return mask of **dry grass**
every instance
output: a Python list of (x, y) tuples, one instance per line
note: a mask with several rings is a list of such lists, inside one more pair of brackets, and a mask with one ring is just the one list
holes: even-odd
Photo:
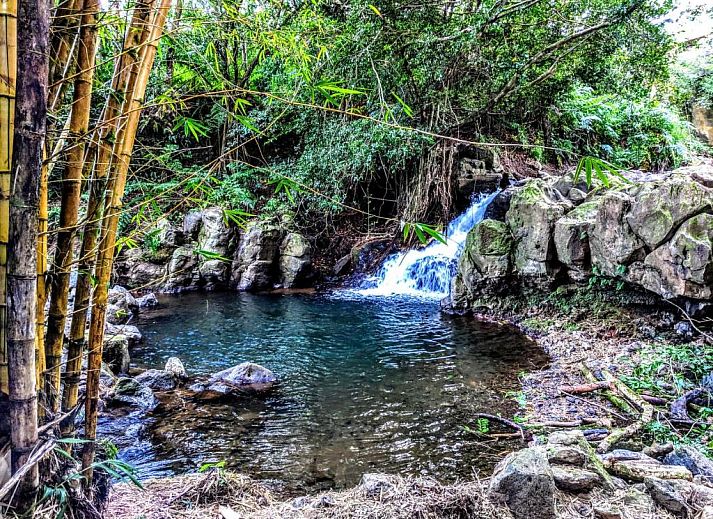
[[(487, 484), (476, 480), (452, 485), (443, 485), (430, 478), (408, 478), (379, 474), (369, 475), (360, 485), (345, 491), (331, 492), (285, 500), (280, 499), (261, 483), (235, 473), (214, 471), (209, 473), (148, 481), (145, 491), (125, 484), (114, 486), (104, 519), (467, 519), (512, 519), (510, 512), (505, 508), (489, 500), (486, 494)], [(656, 506), (648, 496), (628, 486), (610, 494), (599, 488), (589, 493), (575, 494), (556, 492), (557, 517), (563, 519), (590, 519), (601, 516), (599, 511), (608, 510), (622, 519), (675, 519), (672, 515)], [(227, 508), (225, 516), (220, 513)]]
[(105, 519), (208, 519), (221, 517), (219, 507), (227, 507), (235, 513), (234, 518), (267, 519), (347, 519), (440, 519), (491, 518), (506, 519), (512, 516), (506, 510), (493, 504), (485, 498), (483, 485), (477, 481), (451, 485), (442, 485), (430, 478), (404, 478), (396, 476), (370, 475), (369, 482), (345, 491), (331, 492), (284, 501), (279, 500), (263, 485), (246, 477), (231, 473), (214, 471), (206, 474), (182, 476), (177, 478), (152, 480), (146, 484), (146, 492), (127, 485), (117, 485), (111, 495)]

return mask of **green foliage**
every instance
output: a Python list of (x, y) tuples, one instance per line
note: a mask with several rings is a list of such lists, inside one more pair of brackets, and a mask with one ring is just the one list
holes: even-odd
[(631, 387), (637, 390), (644, 390), (657, 394), (669, 394), (673, 392), (677, 396), (690, 389), (696, 387), (701, 378), (713, 371), (713, 350), (705, 345), (692, 343), (680, 344), (661, 343), (647, 346), (640, 354), (641, 359), (633, 365), (632, 374), (622, 379)]
[(590, 163), (590, 177), (592, 168), (601, 181), (601, 173), (607, 171), (611, 173), (619, 170), (612, 163), (628, 168), (661, 169), (681, 166), (699, 146), (694, 138), (689, 124), (669, 107), (656, 100), (627, 98), (615, 93), (596, 94), (592, 87), (578, 86), (559, 98), (556, 111), (550, 112), (551, 123), (559, 135), (554, 142), (557, 147), (570, 150), (580, 150), (588, 155), (600, 158), (600, 171), (595, 168), (596, 163)]

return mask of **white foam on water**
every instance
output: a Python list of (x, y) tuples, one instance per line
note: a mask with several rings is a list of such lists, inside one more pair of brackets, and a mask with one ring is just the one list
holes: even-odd
[(486, 209), (499, 192), (497, 191), (476, 198), (468, 209), (449, 224), (446, 236), (446, 244), (436, 241), (423, 248), (399, 252), (388, 257), (373, 276), (366, 278), (358, 288), (349, 291), (365, 296), (409, 296), (430, 299), (440, 299), (448, 295), (451, 279), (455, 272), (457, 262), (469, 231), (484, 218)]

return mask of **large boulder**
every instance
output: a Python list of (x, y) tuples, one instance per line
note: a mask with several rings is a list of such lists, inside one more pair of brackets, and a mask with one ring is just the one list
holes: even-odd
[(182, 231), (186, 240), (191, 241), (197, 241), (201, 229), (203, 216), (201, 211), (191, 211), (185, 215), (183, 219)]
[(280, 278), (280, 282), (284, 288), (297, 288), (305, 285), (309, 278), (311, 273), (311, 257), (312, 249), (310, 244), (302, 235), (292, 232), (286, 235), (280, 246), (280, 256), (279, 260)]
[(130, 288), (144, 288), (158, 286), (162, 285), (166, 279), (166, 266), (165, 261), (160, 258), (153, 258), (148, 252), (137, 247), (128, 250), (120, 256), (116, 264), (115, 269), (119, 282)]
[(128, 315), (136, 314), (139, 310), (139, 303), (130, 292), (126, 288), (117, 285), (109, 289), (107, 297), (108, 304), (122, 310)]
[(277, 380), (276, 375), (270, 370), (257, 364), (249, 362), (245, 362), (238, 365), (216, 373), (209, 378), (206, 382), (193, 384), (190, 389), (196, 392), (209, 392), (225, 394), (248, 389), (252, 389), (259, 390), (268, 388), (274, 384)]
[(277, 226), (263, 222), (251, 223), (241, 237), (237, 251), (233, 261), (231, 284), (240, 291), (258, 291), (271, 289), (276, 282), (278, 277), (278, 270), (277, 259), (279, 254), (284, 232)]
[(102, 359), (113, 373), (128, 373), (130, 363), (129, 342), (129, 338), (122, 334), (108, 336), (105, 340), (103, 346)]
[(469, 301), (475, 298), (478, 293), (488, 290), (497, 291), (503, 282), (511, 273), (511, 252), (513, 244), (512, 236), (509, 227), (504, 223), (496, 220), (486, 219), (477, 224), (468, 234), (464, 248), (458, 263), (457, 273), (454, 279), (451, 292), (451, 304), (454, 309), (465, 309)]
[(490, 481), (489, 492), (492, 498), (506, 503), (516, 519), (552, 519), (556, 518), (554, 497), (555, 491), (554, 476), (547, 460), (547, 455), (544, 447), (531, 447), (510, 454), (498, 464)]
[(589, 236), (594, 225), (599, 205), (593, 201), (582, 204), (557, 221), (554, 228), (554, 241), (558, 260), (567, 267), (571, 278), (578, 281), (583, 281), (587, 277), (591, 264), (591, 257), (589, 241)]
[(598, 269), (599, 273), (612, 277), (621, 276), (626, 270), (627, 266), (635, 261), (643, 259), (645, 254), (645, 243), (629, 226), (626, 217), (635, 200), (630, 194), (622, 191), (607, 191), (598, 201), (598, 209), (593, 228), (589, 234), (592, 265)]
[(679, 296), (704, 300), (713, 298), (713, 214), (702, 214), (691, 218), (682, 224), (669, 242), (663, 244), (646, 257), (644, 261), (632, 265), (628, 274), (628, 279), (668, 299)]
[(175, 248), (168, 266), (167, 282), (162, 289), (167, 292), (181, 292), (189, 290), (195, 290), (198, 286), (199, 276), (196, 268), (198, 264), (197, 256), (194, 249), (189, 246)]
[(185, 242), (185, 236), (182, 228), (179, 228), (171, 223), (167, 218), (159, 218), (155, 224), (155, 231), (151, 234), (155, 233), (159, 248), (174, 248), (181, 245)]
[(553, 238), (554, 223), (573, 207), (557, 190), (548, 185), (545, 181), (538, 179), (528, 182), (524, 188), (514, 193), (506, 219), (507, 223), (513, 234), (515, 242), (514, 255), (514, 265), (517, 272), (520, 276), (551, 277), (557, 273), (556, 258), (556, 251)]
[(709, 189), (682, 173), (677, 173), (660, 183), (644, 183), (637, 194), (626, 219), (633, 232), (640, 237), (649, 249), (654, 249), (670, 238), (676, 228), (687, 219), (704, 211), (710, 211), (713, 206), (713, 190)]
[(217, 207), (211, 207), (202, 212), (202, 223), (198, 238), (198, 250), (211, 254), (210, 257), (199, 257), (199, 271), (202, 283), (207, 290), (219, 288), (227, 284), (230, 272), (230, 261), (226, 259), (231, 256), (235, 247), (236, 234), (233, 227), (226, 222), (223, 210)]

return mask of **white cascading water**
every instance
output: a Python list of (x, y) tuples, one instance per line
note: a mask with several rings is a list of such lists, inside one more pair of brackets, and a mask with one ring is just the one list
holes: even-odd
[(470, 207), (449, 224), (446, 236), (446, 244), (434, 241), (424, 248), (405, 251), (394, 254), (387, 258), (374, 276), (366, 278), (357, 292), (362, 295), (381, 296), (405, 295), (433, 299), (440, 299), (448, 295), (450, 282), (455, 270), (458, 258), (461, 252), (468, 233), (475, 225), (483, 219), (486, 209), (499, 192), (497, 191), (491, 194), (482, 195), (474, 200)]

